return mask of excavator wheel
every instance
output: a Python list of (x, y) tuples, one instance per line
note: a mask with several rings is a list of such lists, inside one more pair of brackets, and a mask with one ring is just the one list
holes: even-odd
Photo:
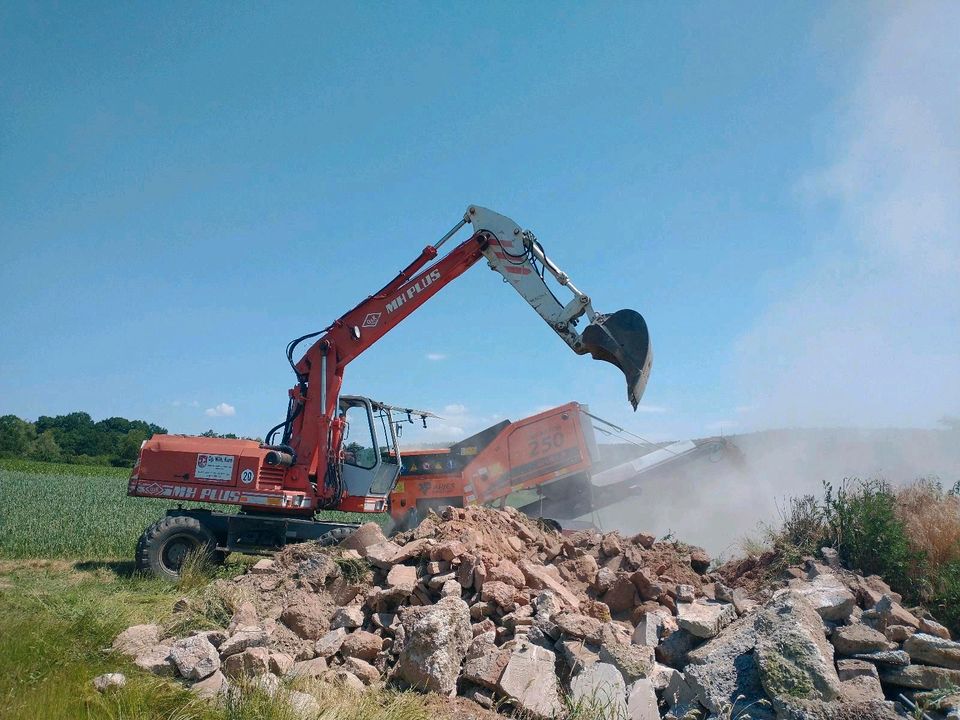
[(139, 539), (136, 554), (136, 566), (138, 570), (172, 580), (179, 579), (181, 566), (189, 552), (204, 552), (209, 553), (211, 561), (217, 564), (223, 564), (226, 554), (216, 550), (217, 542), (213, 533), (194, 517), (172, 515), (162, 518), (146, 529)]
[(357, 528), (335, 528), (317, 538), (316, 542), (321, 546), (326, 547), (336, 545), (354, 532)]
[(559, 534), (562, 532), (562, 527), (559, 522), (550, 518), (542, 517), (537, 517), (535, 520), (542, 528), (550, 530)]

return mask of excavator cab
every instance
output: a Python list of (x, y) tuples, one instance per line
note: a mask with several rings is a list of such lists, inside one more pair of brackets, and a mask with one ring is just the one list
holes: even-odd
[[(374, 506), (369, 511), (381, 511), (385, 508), (387, 497), (392, 490), (400, 473), (401, 461), (390, 407), (365, 397), (353, 396), (341, 396), (339, 401), (340, 415), (346, 423), (342, 444), (343, 452), (342, 478), (347, 496), (357, 503)], [(381, 507), (374, 509), (379, 501)]]

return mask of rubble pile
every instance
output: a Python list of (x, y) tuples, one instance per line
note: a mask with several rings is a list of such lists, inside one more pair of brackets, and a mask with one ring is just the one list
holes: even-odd
[[(335, 549), (308, 544), (291, 546), (231, 581), (218, 581), (216, 590), (232, 598), (243, 598), (227, 628), (196, 631), (186, 637), (166, 637), (157, 625), (134, 626), (119, 635), (113, 646), (147, 671), (179, 678), (205, 697), (216, 698), (237, 684), (254, 683), (273, 694), (290, 679), (313, 678), (359, 689), (381, 683), (468, 698), (483, 706), (532, 718), (596, 718), (640, 720), (693, 717), (808, 718), (902, 718), (901, 707), (887, 698), (960, 685), (960, 643), (952, 642), (945, 628), (900, 606), (901, 599), (877, 577), (864, 578), (812, 559), (790, 571), (783, 588), (751, 592), (737, 584), (751, 569), (726, 567), (726, 574), (709, 573), (710, 559), (702, 550), (640, 534), (627, 539), (616, 533), (559, 533), (515, 511), (452, 507), (423, 521), (416, 529), (388, 540), (373, 523), (362, 526)], [(307, 693), (285, 692), (288, 703), (304, 719), (317, 714), (316, 701)], [(941, 717), (951, 711), (950, 698), (940, 692)]]

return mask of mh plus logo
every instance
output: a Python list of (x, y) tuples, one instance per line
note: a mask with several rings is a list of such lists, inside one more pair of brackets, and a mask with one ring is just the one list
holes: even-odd
[(370, 313), (366, 315), (362, 324), (362, 327), (368, 328), (371, 327), (376, 327), (378, 324), (382, 313), (376, 312), (378, 313)]

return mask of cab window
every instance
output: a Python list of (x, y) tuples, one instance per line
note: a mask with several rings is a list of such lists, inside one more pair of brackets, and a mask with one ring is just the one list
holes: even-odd
[(343, 446), (344, 450), (344, 463), (369, 470), (377, 465), (377, 448), (366, 407), (362, 405), (350, 405), (342, 412), (347, 424), (347, 428)]

